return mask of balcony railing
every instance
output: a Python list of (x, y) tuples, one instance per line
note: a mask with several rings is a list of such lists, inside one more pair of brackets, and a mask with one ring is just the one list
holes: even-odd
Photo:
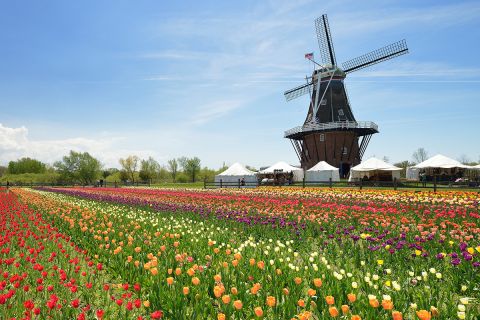
[(302, 126), (295, 127), (286, 131), (285, 132), (284, 137), (288, 137), (296, 134), (308, 132), (321, 131), (325, 131), (339, 129), (337, 130), (360, 129), (369, 129), (378, 132), (378, 125), (373, 122), (369, 121), (361, 121), (357, 122), (353, 121), (337, 121), (339, 122), (317, 123), (308, 123)]

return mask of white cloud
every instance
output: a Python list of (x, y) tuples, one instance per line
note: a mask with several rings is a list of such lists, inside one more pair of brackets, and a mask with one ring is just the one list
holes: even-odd
[(135, 150), (122, 148), (118, 145), (125, 139), (119, 136), (101, 137), (96, 139), (92, 139), (80, 137), (75, 138), (48, 140), (30, 140), (28, 136), (29, 133), (27, 128), (23, 126), (16, 128), (7, 127), (0, 123), (0, 163), (5, 164), (12, 160), (24, 157), (31, 157), (51, 164), (55, 161), (59, 160), (71, 150), (82, 152), (88, 152), (99, 159), (106, 167), (118, 167), (118, 158), (125, 157), (131, 154), (135, 154), (142, 158), (150, 156), (156, 156), (156, 152), (151, 150)]
[(220, 101), (215, 101), (211, 103), (199, 107), (190, 120), (190, 123), (200, 125), (223, 116), (236, 109), (240, 107), (245, 103), (241, 100), (222, 100)]

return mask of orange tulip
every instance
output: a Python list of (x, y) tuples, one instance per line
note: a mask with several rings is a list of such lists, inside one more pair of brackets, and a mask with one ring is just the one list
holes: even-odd
[(383, 300), (382, 303), (382, 307), (386, 310), (392, 310), (394, 306), (392, 301), (390, 300)]
[(380, 307), (379, 306), (379, 301), (376, 299), (371, 299), (370, 301), (369, 299), (369, 304), (374, 308)]
[(351, 318), (351, 320), (361, 320), (361, 317), (358, 315), (353, 315)]
[(200, 284), (200, 281), (198, 277), (193, 277), (192, 280), (192, 284), (195, 285), (195, 286)]
[(350, 302), (352, 303), (356, 301), (356, 295), (352, 293), (349, 293), (347, 296), (347, 297), (349, 301)]
[(403, 316), (401, 312), (397, 311), (393, 311), (392, 314), (393, 320), (403, 320)]
[(261, 288), (261, 285), (259, 283), (255, 283), (251, 289), (250, 288), (251, 293), (255, 295), (255, 293), (256, 295)]
[(226, 319), (226, 315), (222, 313), (219, 313), (217, 316), (217, 320), (224, 320)]
[(302, 279), (300, 277), (296, 277), (294, 280), (295, 284), (299, 285), (300, 283), (301, 285)]
[(217, 298), (221, 297), (224, 291), (224, 288), (220, 286), (215, 285), (213, 290), (214, 292), (215, 297)]
[(339, 313), (336, 307), (329, 307), (329, 313), (332, 317), (336, 317), (340, 314)]
[(305, 301), (303, 299), (299, 299), (301, 300), (298, 300), (297, 304), (299, 305), (297, 306), (303, 307), (301, 308), (305, 307)]
[(276, 298), (272, 296), (268, 296), (266, 299), (266, 304), (270, 307), (274, 307), (276, 304)]
[(238, 293), (238, 291), (236, 287), (232, 287), (231, 289), (231, 293), (234, 295), (237, 295)]
[(222, 278), (220, 274), (216, 274), (215, 276), (214, 274), (214, 279), (216, 282), (220, 282)]
[(309, 290), (308, 288), (307, 294), (310, 296), (314, 296), (316, 294), (316, 290), (310, 288)]
[(261, 307), (256, 307), (255, 309), (254, 307), (254, 312), (257, 317), (262, 317), (263, 315), (263, 311)]
[(238, 310), (242, 309), (243, 305), (244, 304), (240, 301), (242, 300), (235, 300), (233, 304), (234, 308)]
[(184, 295), (188, 295), (190, 291), (189, 287), (183, 287), (183, 293)]
[(329, 305), (333, 305), (335, 302), (335, 300), (333, 296), (326, 296), (326, 303)]
[(347, 314), (350, 310), (349, 306), (347, 305), (342, 305), (341, 308), (343, 314)]
[(319, 278), (315, 278), (313, 281), (314, 285), (317, 287), (321, 287), (322, 285), (322, 280)]
[[(312, 313), (308, 311), (304, 311), (304, 312), (297, 315), (298, 318), (298, 320), (311, 320), (312, 318)], [(296, 320), (297, 318), (293, 318), (293, 320)]]
[(425, 310), (421, 310), (416, 312), (419, 319), (422, 320), (430, 320), (431, 318), (431, 312), (429, 312)]
[(229, 295), (226, 295), (222, 296), (222, 302), (225, 304), (229, 304), (231, 300), (231, 299)]
[(174, 278), (172, 277), (168, 277), (166, 280), (168, 285), (172, 285), (174, 282)]

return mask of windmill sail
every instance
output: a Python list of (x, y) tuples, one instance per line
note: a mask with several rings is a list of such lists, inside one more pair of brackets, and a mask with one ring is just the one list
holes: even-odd
[(345, 73), (349, 73), (378, 63), (408, 53), (408, 48), (405, 40), (402, 40), (386, 46), (343, 63), (342, 67)]
[(315, 24), (318, 43), (320, 51), (321, 60), (323, 64), (336, 65), (336, 61), (332, 38), (328, 22), (327, 16), (325, 14), (315, 20)]
[(284, 93), (284, 94), (286, 101), (289, 101), (311, 92), (313, 87), (313, 82), (308, 82), (310, 83), (305, 84), (289, 90)]

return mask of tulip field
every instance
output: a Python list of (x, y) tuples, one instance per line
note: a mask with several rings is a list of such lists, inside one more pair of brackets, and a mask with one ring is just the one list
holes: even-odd
[(0, 319), (311, 319), (480, 319), (480, 192), (419, 192), (384, 190), (261, 187), (253, 189), (203, 190), (139, 188), (76, 188), (0, 189)]

